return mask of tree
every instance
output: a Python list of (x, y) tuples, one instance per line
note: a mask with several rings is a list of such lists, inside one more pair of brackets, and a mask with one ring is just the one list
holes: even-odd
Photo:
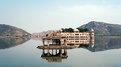
[(62, 28), (61, 27), (62, 32), (74, 32), (74, 29), (72, 28), (64, 28), (66, 29)]

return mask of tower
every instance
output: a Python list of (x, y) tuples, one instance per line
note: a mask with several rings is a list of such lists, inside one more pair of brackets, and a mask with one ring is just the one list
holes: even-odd
[(94, 29), (91, 29), (90, 34), (90, 43), (93, 48), (94, 46)]

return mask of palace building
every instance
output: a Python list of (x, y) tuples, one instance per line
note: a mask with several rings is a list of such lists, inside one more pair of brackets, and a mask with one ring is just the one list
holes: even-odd
[(92, 28), (91, 31), (85, 32), (73, 31), (75, 32), (62, 32), (60, 33), (62, 38), (64, 39), (60, 39), (62, 40), (60, 41), (64, 43), (65, 40), (67, 44), (89, 44), (90, 41), (94, 41), (94, 30)]
[[(89, 42), (94, 43), (94, 31), (92, 28), (90, 31), (84, 32), (75, 31), (73, 32), (62, 32), (61, 30), (49, 33), (50, 34), (46, 34), (49, 36), (43, 37), (43, 41), (44, 42), (44, 40), (48, 40), (46, 39), (50, 40), (55, 43), (59, 44), (63, 44), (66, 45), (64, 44), (68, 45), (69, 43), (69, 45), (74, 44), (89, 44), (91, 43)], [(52, 42), (51, 44), (53, 44)], [(43, 44), (44, 44), (44, 43), (43, 43)]]

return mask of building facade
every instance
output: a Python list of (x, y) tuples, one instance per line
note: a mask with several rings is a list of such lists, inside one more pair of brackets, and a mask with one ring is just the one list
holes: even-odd
[(83, 32), (76, 31), (72, 32), (66, 32), (58, 31), (47, 34), (49, 36), (43, 37), (43, 45), (45, 40), (49, 40), (53, 42), (52, 44), (54, 44), (54, 42), (60, 44), (64, 44), (62, 45), (68, 44), (66, 45), (71, 44), (69, 45), (75, 44), (79, 45), (80, 44), (87, 44), (87, 45), (91, 43), (94, 43), (94, 30), (92, 29), (91, 31)]
[(61, 32), (62, 39), (61, 40), (62, 43), (66, 42), (68, 44), (89, 44), (91, 40), (93, 43), (94, 41), (94, 31), (93, 30), (89, 32)]

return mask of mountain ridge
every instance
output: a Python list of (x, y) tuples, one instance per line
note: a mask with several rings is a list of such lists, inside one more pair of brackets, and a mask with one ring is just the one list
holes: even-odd
[(0, 24), (0, 36), (27, 36), (31, 34), (29, 33), (24, 30), (14, 26), (4, 24)]
[(121, 25), (117, 24), (113, 24), (102, 22), (92, 21), (79, 27), (77, 28), (85, 28), (90, 29), (94, 29), (95, 36), (96, 35), (121, 35)]

